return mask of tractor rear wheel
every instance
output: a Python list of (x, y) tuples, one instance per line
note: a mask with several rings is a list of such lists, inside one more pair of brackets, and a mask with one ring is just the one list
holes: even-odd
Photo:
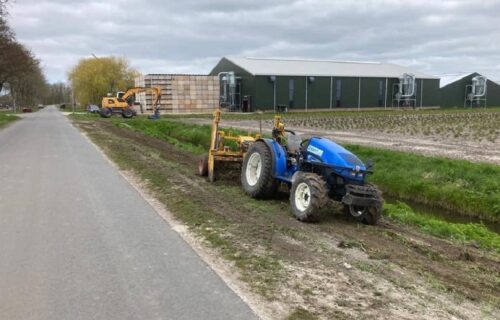
[(112, 112), (113, 113), (111, 108), (105, 107), (103, 108), (101, 108), (99, 112), (100, 116), (104, 118), (110, 118), (112, 116)]
[(258, 141), (253, 143), (244, 157), (241, 173), (241, 181), (244, 191), (253, 198), (262, 198), (271, 196), (276, 192), (278, 184), (273, 177), (273, 161), (271, 152), (268, 146), (262, 141)]
[(128, 108), (124, 108), (122, 111), (122, 117), (125, 118), (132, 118), (134, 115), (134, 111), (132, 109)]
[(200, 157), (198, 161), (198, 171), (199, 175), (204, 177), (208, 176), (208, 156), (206, 155), (201, 157)]
[(293, 214), (299, 221), (312, 221), (316, 220), (319, 212), (328, 202), (328, 188), (325, 180), (319, 175), (312, 173), (299, 172), (294, 179), (290, 194), (290, 201)]

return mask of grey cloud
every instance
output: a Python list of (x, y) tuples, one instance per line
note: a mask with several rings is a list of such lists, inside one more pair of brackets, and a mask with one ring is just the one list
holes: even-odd
[(67, 70), (81, 58), (93, 54), (126, 56), (142, 73), (159, 72), (186, 72), (201, 73), (208, 72), (221, 56), (234, 55), (384, 61), (408, 65), (430, 74), (477, 71), (500, 80), (499, 52), (500, 28), (497, 21), (500, 11), (500, 1), (430, 1), (370, 0), (348, 1), (325, 0), (253, 1), (206, 0), (166, 1), (117, 0), (111, 1), (64, 1), (60, 0), (40, 1), (27, 0), (16, 2), (11, 10), (11, 21), (20, 39), (30, 46), (43, 61), (50, 81), (65, 80)]

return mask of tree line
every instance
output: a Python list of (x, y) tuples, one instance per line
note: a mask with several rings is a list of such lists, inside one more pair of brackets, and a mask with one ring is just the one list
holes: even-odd
[(67, 86), (62, 83), (51, 85), (47, 83), (38, 59), (28, 48), (17, 40), (15, 34), (8, 24), (7, 18), (8, 12), (7, 10), (8, 0), (0, 0), (0, 92), (7, 93), (11, 103), (20, 107), (29, 106), (33, 106), (40, 103), (49, 104), (69, 101), (69, 90)]
[(114, 94), (119, 91), (124, 91), (134, 86), (134, 80), (139, 74), (136, 70), (130, 67), (128, 60), (118, 57), (102, 57), (82, 58), (68, 73), (68, 79), (71, 87), (62, 82), (51, 84), (47, 83), (39, 61), (31, 50), (17, 40), (15, 34), (8, 24), (7, 18), (8, 14), (7, 7), (9, 0), (0, 0), (0, 103), (5, 103), (7, 99), (10, 105), (14, 104), (19, 107), (32, 106), (39, 104), (52, 104), (71, 103), (75, 101), (82, 106), (90, 104), (100, 104), (103, 97), (110, 93)]

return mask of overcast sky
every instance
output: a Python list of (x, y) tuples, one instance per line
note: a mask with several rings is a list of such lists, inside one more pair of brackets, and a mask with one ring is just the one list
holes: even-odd
[(433, 75), (448, 73), (480, 72), (495, 80), (500, 80), (500, 0), (453, 1), (345, 0), (280, 0), (274, 1), (252, 0), (117, 0), (95, 1), (57, 0), (16, 0), (10, 8), (10, 22), (20, 41), (30, 47), (41, 60), (49, 82), (66, 81), (68, 71), (81, 58), (111, 55), (126, 57), (141, 73), (208, 73), (222, 56), (283, 57), (391, 62), (412, 67), (417, 70)]

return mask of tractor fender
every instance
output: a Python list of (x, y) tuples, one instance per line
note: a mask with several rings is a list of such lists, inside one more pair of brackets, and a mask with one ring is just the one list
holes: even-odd
[(256, 140), (261, 141), (265, 143), (268, 147), (271, 152), (272, 156), (273, 170), (273, 175), (276, 179), (276, 177), (282, 177), (286, 176), (287, 164), (286, 154), (283, 148), (279, 143), (272, 139), (267, 138), (266, 138)]

